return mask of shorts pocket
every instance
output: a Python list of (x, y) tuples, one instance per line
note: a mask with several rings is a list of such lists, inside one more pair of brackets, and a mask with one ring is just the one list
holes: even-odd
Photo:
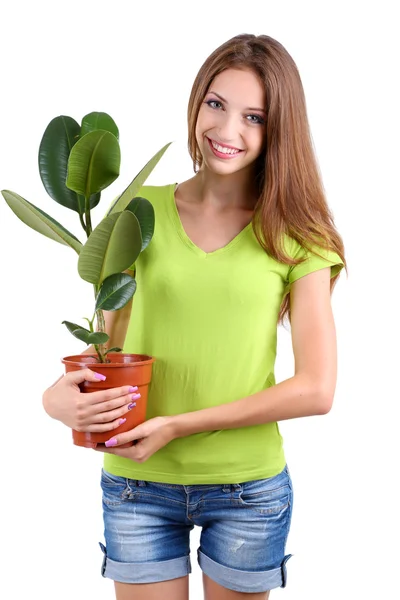
[(285, 471), (274, 477), (265, 479), (246, 482), (239, 485), (238, 501), (241, 505), (258, 513), (266, 515), (280, 513), (291, 505), (292, 491), (289, 479)]
[(101, 476), (101, 486), (103, 493), (103, 501), (107, 506), (114, 506), (119, 505), (124, 501), (123, 495), (127, 487), (127, 480), (122, 477), (114, 475), (102, 469)]

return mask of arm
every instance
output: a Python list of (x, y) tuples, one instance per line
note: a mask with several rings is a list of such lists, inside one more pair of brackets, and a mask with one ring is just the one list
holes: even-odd
[[(115, 436), (107, 440), (105, 449), (98, 446), (96, 450), (109, 452), (141, 463), (148, 459), (151, 455), (174, 439), (206, 431), (214, 431), (237, 428), (307, 416), (327, 414), (332, 405), (336, 384), (336, 335), (331, 305), (330, 286), (330, 266), (304, 276), (293, 283), (291, 291), (291, 315), (292, 343), (295, 361), (295, 372), (292, 377), (272, 387), (231, 403), (178, 415), (165, 417), (156, 417), (141, 424), (132, 430)], [(137, 445), (127, 448), (114, 448), (134, 440), (138, 440)]]
[(292, 343), (295, 361), (295, 373), (292, 377), (270, 388), (231, 403), (170, 417), (170, 424), (173, 437), (182, 437), (195, 433), (248, 426), (307, 416), (326, 414), (331, 409), (336, 385), (337, 364), (336, 351), (336, 334), (331, 305), (330, 288), (330, 266), (307, 275), (294, 282), (291, 291), (291, 317)]

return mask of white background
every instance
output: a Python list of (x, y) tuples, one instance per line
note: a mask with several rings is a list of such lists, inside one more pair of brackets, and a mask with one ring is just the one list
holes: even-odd
[[(298, 64), (305, 89), (313, 137), (330, 206), (346, 246), (350, 277), (343, 274), (333, 296), (339, 348), (339, 373), (334, 407), (329, 415), (281, 423), (286, 452), (295, 487), (295, 506), (287, 550), (295, 555), (289, 562), (289, 586), (270, 595), (289, 600), (396, 599), (399, 547), (398, 445), (399, 302), (397, 297), (399, 210), (399, 158), (398, 29), (394, 15), (394, 2), (268, 2), (123, 2), (119, 1), (15, 2), (1, 7), (0, 188), (14, 190), (81, 235), (76, 214), (56, 204), (44, 193), (37, 166), (37, 151), (43, 131), (52, 118), (63, 113), (79, 120), (94, 109), (110, 113), (119, 126), (122, 154), (121, 177), (103, 193), (103, 201), (93, 214), (96, 224), (107, 206), (157, 150), (171, 140), (173, 144), (147, 183), (162, 184), (189, 178), (193, 172), (186, 148), (186, 106), (192, 82), (203, 61), (214, 48), (237, 33), (266, 33), (282, 42)], [(42, 391), (62, 373), (61, 357), (84, 349), (60, 324), (63, 319), (75, 321), (92, 313), (92, 288), (77, 277), (75, 252), (41, 236), (22, 224), (0, 197), (1, 317), (1, 529), (0, 597), (15, 600), (28, 597), (113, 599), (113, 584), (100, 576), (102, 521), (99, 477), (102, 455), (72, 446), (69, 430), (45, 416), (41, 403)], [(293, 365), (289, 331), (280, 329), (277, 380), (291, 376)], [(201, 576), (195, 558), (199, 532), (195, 531), (192, 542), (191, 598), (201, 599)]]

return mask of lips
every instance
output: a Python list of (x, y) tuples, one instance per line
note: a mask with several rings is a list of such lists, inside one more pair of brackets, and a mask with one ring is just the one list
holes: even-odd
[(231, 159), (236, 157), (243, 152), (243, 150), (224, 144), (215, 141), (207, 137), (210, 148), (214, 155), (215, 155), (219, 158), (227, 159)]

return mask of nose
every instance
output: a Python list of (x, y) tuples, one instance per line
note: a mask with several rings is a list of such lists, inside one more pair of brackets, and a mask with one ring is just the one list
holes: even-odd
[(218, 134), (221, 142), (226, 143), (231, 143), (236, 139), (238, 131), (238, 125), (234, 115), (225, 113), (218, 129)]

